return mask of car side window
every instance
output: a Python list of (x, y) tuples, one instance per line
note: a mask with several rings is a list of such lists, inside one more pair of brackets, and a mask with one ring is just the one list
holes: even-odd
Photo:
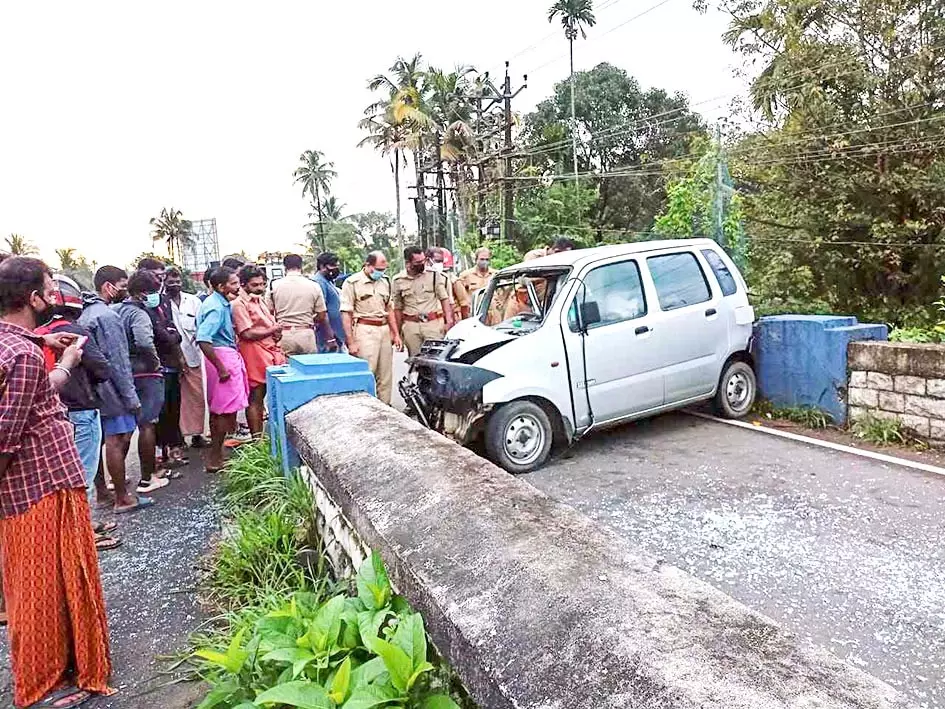
[(735, 278), (718, 253), (711, 249), (704, 249), (702, 253), (716, 277), (724, 296), (729, 296), (735, 294), (737, 290), (737, 284)]
[(577, 331), (577, 305), (581, 302), (597, 302), (601, 318), (600, 322), (590, 325), (591, 329), (643, 317), (647, 312), (647, 306), (638, 264), (631, 260), (598, 267), (586, 275), (583, 280), (586, 290), (580, 287), (575, 299), (570, 308), (568, 317), (570, 330)]
[(661, 310), (668, 311), (711, 300), (711, 294), (708, 283), (695, 255), (691, 251), (650, 257), (646, 260), (656, 288)]

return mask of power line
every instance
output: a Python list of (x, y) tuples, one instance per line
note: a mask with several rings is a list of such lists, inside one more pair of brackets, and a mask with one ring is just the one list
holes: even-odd
[[(816, 239), (759, 237), (745, 233), (746, 240), (769, 243), (794, 243), (814, 247), (823, 246), (827, 247), (836, 246), (856, 246), (880, 248), (899, 248), (903, 249), (918, 248), (945, 248), (945, 242), (878, 242), (859, 240), (832, 240)], [(584, 228), (601, 233), (620, 234), (630, 236), (653, 237), (659, 237), (664, 240), (673, 240), (681, 238), (712, 238), (704, 234), (694, 234), (683, 237), (654, 231), (642, 231), (627, 229), (586, 225)], [(569, 225), (551, 224), (537, 221), (513, 220), (517, 223), (525, 225), (541, 226), (564, 231), (581, 229), (581, 225)]]

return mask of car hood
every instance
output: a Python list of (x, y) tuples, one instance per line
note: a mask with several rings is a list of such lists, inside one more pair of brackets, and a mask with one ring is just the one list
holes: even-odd
[(447, 338), (453, 340), (458, 340), (460, 344), (453, 352), (450, 358), (454, 360), (462, 359), (475, 361), (477, 350), (481, 351), (482, 356), (509, 342), (516, 340), (515, 336), (498, 331), (482, 323), (477, 318), (469, 318), (462, 321), (448, 331)]

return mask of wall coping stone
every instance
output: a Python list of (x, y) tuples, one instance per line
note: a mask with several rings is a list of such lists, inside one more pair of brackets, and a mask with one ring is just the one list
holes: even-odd
[(848, 344), (848, 366), (850, 370), (874, 372), (890, 375), (906, 375), (927, 378), (945, 378), (945, 344), (900, 343), (877, 341), (855, 341)]
[(845, 709), (911, 707), (896, 690), (818, 647), (800, 639), (716, 589), (638, 549), (614, 531), (591, 520), (365, 394), (320, 397), (286, 416), (288, 435), (302, 459), (366, 544), (383, 555), (393, 582), (423, 616), (435, 646), (459, 674), (472, 696), (484, 709), (694, 709), (713, 706), (728, 709)]

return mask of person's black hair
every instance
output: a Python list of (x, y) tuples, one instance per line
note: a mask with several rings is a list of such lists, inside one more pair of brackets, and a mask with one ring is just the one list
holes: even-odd
[(409, 246), (404, 249), (404, 263), (408, 264), (414, 256), (420, 254), (424, 254), (424, 251), (420, 247), (416, 246)]
[(288, 254), (283, 259), (283, 265), (286, 270), (301, 270), (303, 265), (303, 261), (302, 257), (296, 254)]
[(228, 282), (230, 278), (236, 272), (232, 269), (224, 266), (221, 266), (212, 270), (209, 279), (209, 284), (215, 291)]
[(317, 260), (317, 268), (320, 270), (326, 266), (337, 265), (339, 261), (339, 259), (337, 255), (331, 252), (326, 252), (318, 255)]
[(262, 277), (265, 281), (266, 275), (262, 268), (254, 264), (247, 264), (240, 269), (238, 273), (241, 285), (245, 287), (253, 278)]
[(123, 268), (109, 265), (100, 267), (95, 274), (93, 284), (96, 291), (100, 292), (103, 286), (107, 283), (115, 285), (118, 281), (129, 278), (127, 273)]
[(167, 278), (172, 277), (182, 277), (182, 272), (176, 266), (172, 266), (166, 270), (165, 275)]
[(50, 313), (53, 317), (57, 317), (71, 322), (75, 322), (81, 314), (81, 311), (65, 306), (56, 305), (51, 309)]
[(137, 265), (137, 270), (152, 270), (161, 271), (166, 269), (166, 264), (159, 260), (149, 257), (147, 257), (140, 260)]
[(51, 276), (51, 271), (43, 261), (32, 257), (11, 256), (0, 263), (0, 314), (6, 314), (16, 312), (27, 306), (33, 292), (44, 294), (45, 276)]
[(132, 274), (129, 278), (127, 287), (129, 295), (134, 296), (146, 295), (160, 291), (160, 281), (150, 270), (144, 269), (139, 269)]
[(208, 268), (204, 270), (203, 279), (203, 283), (206, 287), (210, 288), (210, 276), (213, 270), (214, 269)]
[[(425, 255), (428, 259), (432, 259), (437, 253), (442, 253), (441, 247), (435, 246), (431, 246), (426, 249)], [(445, 254), (444, 257), (445, 260)]]
[(566, 237), (557, 237), (553, 243), (552, 248), (555, 251), (560, 251), (573, 250), (575, 246), (574, 242), (570, 239)]
[(228, 257), (222, 261), (221, 266), (224, 267), (229, 268), (234, 271), (237, 271), (245, 265), (246, 265), (246, 261), (240, 258), (236, 257)]

